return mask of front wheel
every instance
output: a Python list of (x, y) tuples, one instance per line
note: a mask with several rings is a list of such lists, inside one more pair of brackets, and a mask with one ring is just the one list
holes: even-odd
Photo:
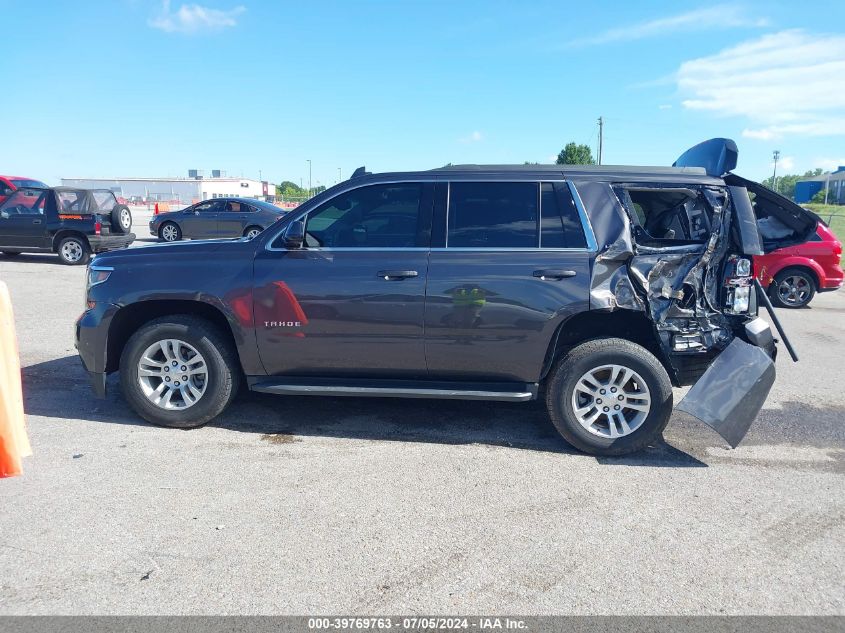
[(172, 222), (166, 222), (159, 228), (159, 236), (161, 240), (168, 242), (174, 242), (182, 239), (182, 232), (178, 225)]
[(201, 426), (221, 413), (236, 394), (240, 380), (237, 358), (231, 344), (214, 325), (203, 319), (187, 315), (174, 315), (153, 320), (134, 333), (125, 346), (120, 361), (120, 378), (121, 390), (130, 406), (144, 419), (161, 426), (186, 429)]
[(74, 236), (70, 236), (61, 240), (58, 246), (57, 253), (63, 264), (70, 265), (81, 265), (87, 263), (90, 258), (90, 249), (87, 241), (80, 237)]
[(673, 406), (671, 382), (665, 368), (651, 353), (641, 346), (624, 339), (607, 338), (588, 341), (574, 348), (556, 364), (546, 384), (546, 406), (552, 422), (564, 439), (574, 447), (590, 454), (610, 456), (628, 454), (642, 449), (660, 437), (669, 420)]

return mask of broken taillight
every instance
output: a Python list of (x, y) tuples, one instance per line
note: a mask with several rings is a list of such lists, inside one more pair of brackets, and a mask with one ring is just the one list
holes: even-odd
[(736, 314), (744, 314), (749, 311), (751, 294), (752, 279), (751, 274), (752, 268), (750, 259), (739, 257), (735, 255), (728, 258), (726, 265), (724, 282), (725, 292), (725, 299), (724, 304), (726, 312)]

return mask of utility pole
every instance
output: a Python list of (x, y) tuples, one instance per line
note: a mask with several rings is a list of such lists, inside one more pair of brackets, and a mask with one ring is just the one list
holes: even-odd
[(341, 182), (342, 179), (341, 174), (341, 169), (342, 168), (338, 167), (338, 183)]
[(312, 163), (311, 159), (307, 159), (307, 161), (309, 168), (309, 179), (308, 198), (310, 199), (312, 196), (312, 171), (311, 167), (312, 167), (311, 163)]
[(774, 150), (773, 155), (774, 167), (773, 171), (772, 184), (772, 189), (776, 192), (778, 192), (777, 185), (776, 176), (777, 164), (780, 154), (780, 150)]
[(602, 164), (603, 142), (603, 118), (601, 115), (598, 119), (598, 126), (599, 130), (598, 135), (598, 149), (597, 164), (600, 165)]
[(827, 205), (828, 203), (828, 199), (830, 183), (830, 178), (831, 172), (827, 172), (827, 176), (825, 188), (825, 195), (824, 204)]
[(263, 180), (262, 179), (262, 170), (259, 169), (259, 181)]

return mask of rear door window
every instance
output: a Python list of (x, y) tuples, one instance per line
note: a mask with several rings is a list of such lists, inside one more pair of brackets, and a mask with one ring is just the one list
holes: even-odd
[(566, 183), (541, 183), (541, 226), (540, 247), (545, 248), (586, 248), (586, 240), (583, 227), (574, 201)]
[(674, 242), (689, 243), (703, 243), (709, 238), (712, 228), (712, 210), (700, 189), (696, 187), (669, 187), (623, 186), (616, 188), (617, 195), (626, 207), (633, 221), (636, 241), (641, 244)]
[(530, 248), (539, 246), (539, 184), (534, 182), (452, 182), (450, 186), (447, 216), (447, 248)]

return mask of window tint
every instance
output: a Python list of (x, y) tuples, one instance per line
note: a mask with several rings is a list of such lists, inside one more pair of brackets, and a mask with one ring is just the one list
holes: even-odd
[(529, 248), (538, 246), (538, 183), (476, 183), (454, 182), (450, 184), (448, 215), (447, 247), (494, 248)]
[(422, 184), (392, 184), (363, 187), (339, 195), (308, 215), (306, 226), (306, 247), (340, 248), (360, 247), (381, 248), (427, 246), (420, 227), (420, 203)]
[(578, 212), (568, 186), (564, 183), (541, 183), (541, 240), (540, 244), (542, 248), (586, 248), (586, 241)]

